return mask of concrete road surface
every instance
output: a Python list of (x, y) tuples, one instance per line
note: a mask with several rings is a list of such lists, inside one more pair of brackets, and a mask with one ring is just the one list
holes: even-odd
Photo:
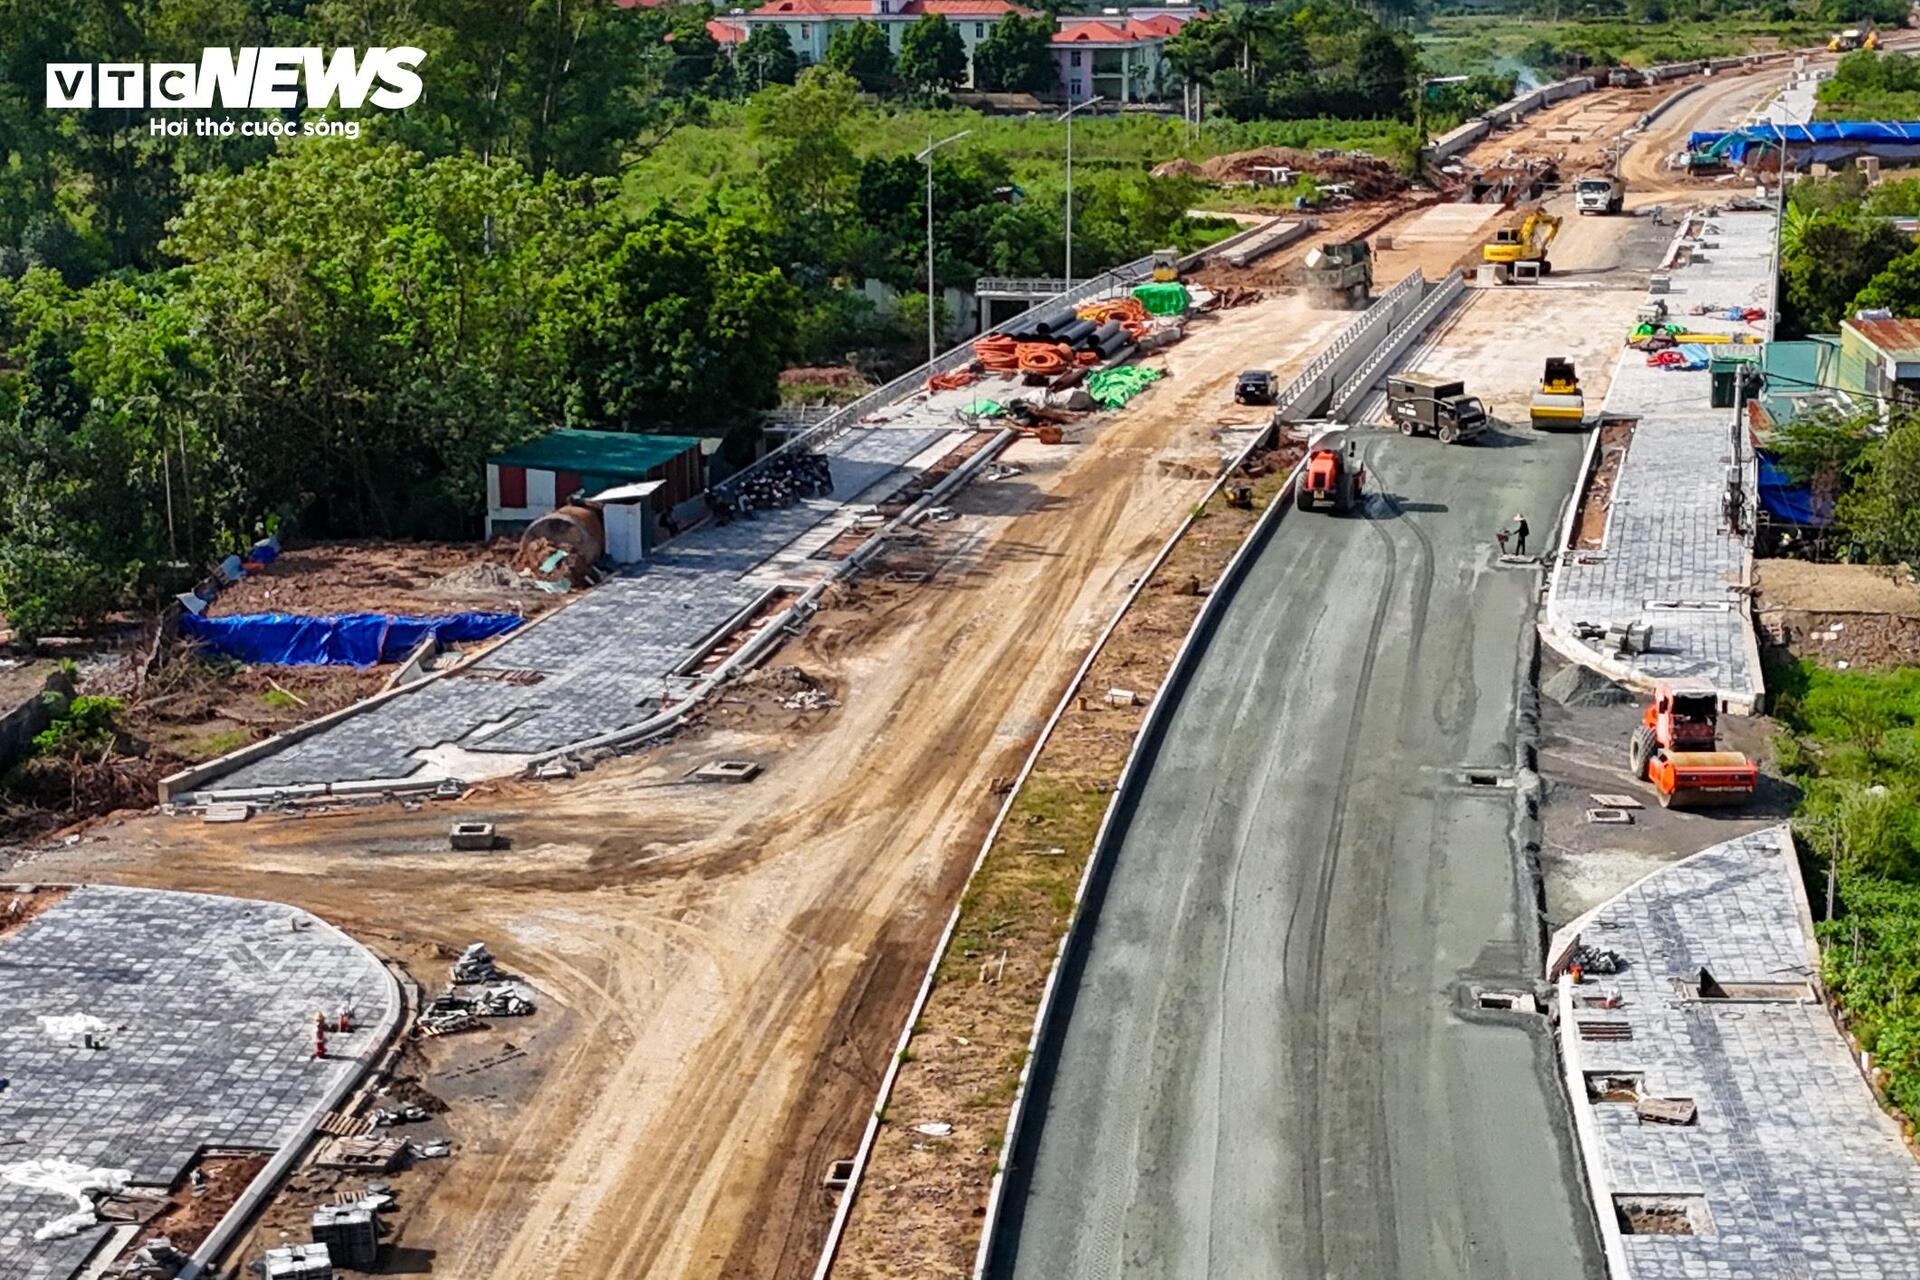
[[(1529, 513), (1537, 549), (1574, 484), (1583, 436), (1538, 435), (1523, 427), (1470, 446), (1366, 433), (1378, 496), (1351, 517), (1291, 512), (1249, 570), (1180, 699), (1130, 813), (1110, 879), (1094, 888), (1092, 941), (1066, 975), (1069, 1001), (1054, 1050), (1043, 1054), (991, 1274), (1045, 1280), (1125, 1276), (1249, 1280), (1551, 1280), (1599, 1274), (1542, 1023), (1460, 1013), (1465, 984), (1524, 985), (1511, 792), (1517, 665), (1540, 581), (1533, 568), (1495, 567), (1491, 533), (1518, 509)], [(1469, 783), (1466, 772), (1494, 775), (1494, 787)]]

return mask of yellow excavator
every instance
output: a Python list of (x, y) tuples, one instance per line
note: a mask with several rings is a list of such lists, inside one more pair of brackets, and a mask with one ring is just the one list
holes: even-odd
[(1494, 238), (1483, 245), (1482, 256), (1485, 263), (1495, 266), (1496, 279), (1502, 284), (1533, 280), (1550, 273), (1551, 267), (1546, 253), (1562, 225), (1562, 218), (1536, 208), (1517, 226), (1500, 228)]

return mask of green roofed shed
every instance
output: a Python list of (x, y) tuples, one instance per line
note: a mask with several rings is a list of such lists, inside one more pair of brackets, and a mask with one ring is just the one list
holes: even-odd
[(612, 487), (648, 480), (663, 481), (662, 487), (646, 500), (658, 515), (702, 495), (705, 485), (700, 440), (695, 437), (571, 429), (555, 430), (487, 459), (488, 534), (514, 531), (573, 499), (590, 497)]

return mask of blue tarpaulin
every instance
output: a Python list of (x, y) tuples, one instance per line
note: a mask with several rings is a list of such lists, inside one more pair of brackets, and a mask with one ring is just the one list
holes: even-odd
[(1832, 523), (1831, 504), (1818, 504), (1808, 486), (1794, 484), (1786, 472), (1765, 451), (1758, 451), (1759, 473), (1759, 497), (1762, 508), (1776, 518), (1804, 526), (1824, 527)]
[(252, 614), (209, 619), (186, 612), (180, 619), (180, 634), (217, 653), (251, 663), (286, 665), (367, 665), (399, 661), (429, 634), (436, 634), (442, 643), (471, 642), (496, 636), (514, 628), (523, 620), (516, 614), (466, 613), (435, 617), (417, 617), (380, 614), (354, 614), (317, 617), (279, 614)]
[(1743, 163), (1749, 150), (1778, 150), (1782, 142), (1790, 147), (1834, 148), (1864, 152), (1876, 149), (1869, 144), (1910, 145), (1920, 149), (1920, 122), (1881, 121), (1877, 122), (1828, 121), (1802, 125), (1756, 125), (1733, 131), (1696, 131), (1689, 134), (1687, 146), (1688, 152), (1713, 154), (1735, 164)]

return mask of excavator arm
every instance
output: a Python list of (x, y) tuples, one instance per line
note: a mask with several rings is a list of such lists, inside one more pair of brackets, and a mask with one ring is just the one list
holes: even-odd
[(1522, 240), (1527, 248), (1527, 256), (1535, 259), (1545, 257), (1548, 248), (1557, 236), (1563, 221), (1561, 217), (1548, 214), (1541, 210), (1537, 210), (1529, 215), (1522, 229)]

